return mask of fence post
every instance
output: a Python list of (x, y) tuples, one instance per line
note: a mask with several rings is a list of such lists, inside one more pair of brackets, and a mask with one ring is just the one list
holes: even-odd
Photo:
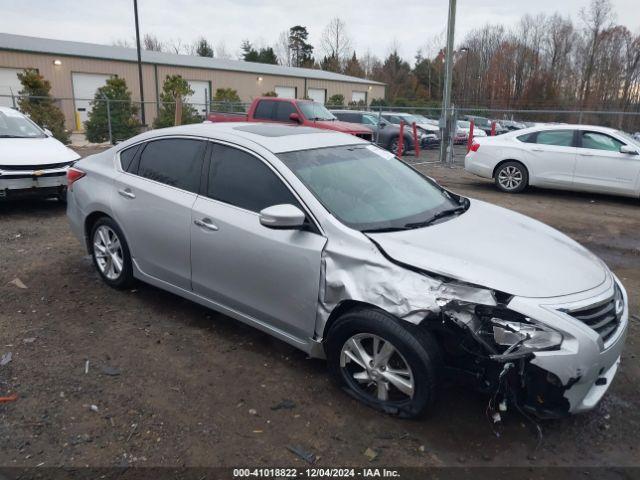
[(474, 122), (473, 118), (470, 122), (469, 135), (468, 134), (467, 149), (467, 153), (470, 151), (473, 140), (474, 126)]
[(106, 102), (107, 115), (108, 135), (109, 139), (109, 143), (112, 145), (114, 144), (113, 140), (112, 131), (111, 114), (110, 109), (110, 103), (109, 98), (105, 95), (103, 93), (103, 97)]
[(491, 124), (491, 132), (490, 134), (491, 136), (495, 136), (496, 134), (496, 123), (494, 120)]
[(420, 147), (418, 139), (416, 122), (413, 122), (412, 127), (413, 131), (414, 151), (414, 155), (418, 160), (420, 156)]
[(376, 131), (376, 142), (375, 140), (376, 145), (379, 145), (379, 137), (380, 131), (379, 133), (381, 123), (381, 119), (382, 107), (380, 104), (378, 107), (378, 119), (377, 121), (378, 123)]

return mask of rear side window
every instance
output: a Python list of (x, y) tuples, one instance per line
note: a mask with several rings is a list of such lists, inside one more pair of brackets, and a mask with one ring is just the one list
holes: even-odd
[(574, 134), (573, 130), (553, 130), (549, 131), (539, 131), (536, 138), (536, 143), (541, 144), (555, 146), (573, 146), (573, 138)]
[(136, 145), (126, 149), (120, 152), (120, 158), (121, 166), (124, 171), (131, 172), (132, 163), (138, 150), (141, 145)]
[(276, 174), (259, 159), (241, 150), (222, 145), (214, 145), (207, 196), (211, 198), (254, 212), (258, 212), (267, 207), (280, 204), (291, 204), (299, 206), (299, 204), (293, 195)]
[(608, 135), (599, 132), (581, 131), (580, 134), (580, 144), (582, 148), (620, 152), (619, 151), (621, 146), (624, 145), (623, 142), (619, 141)]
[(202, 171), (202, 165), (205, 142), (191, 139), (164, 139), (149, 142), (145, 147), (140, 157), (138, 175), (171, 186), (196, 193), (199, 187)]
[(282, 122), (290, 122), (293, 121), (289, 118), (292, 113), (297, 113), (297, 111), (292, 103), (284, 101), (280, 102), (273, 102), (277, 104), (275, 110), (274, 120)]
[(536, 143), (537, 132), (533, 132), (528, 134), (518, 136), (517, 139), (525, 143)]

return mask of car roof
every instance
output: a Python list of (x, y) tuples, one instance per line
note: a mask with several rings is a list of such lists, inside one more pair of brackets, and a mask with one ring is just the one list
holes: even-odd
[(594, 125), (576, 124), (567, 124), (561, 123), (555, 124), (551, 123), (549, 124), (537, 125), (535, 126), (513, 131), (508, 135), (517, 136), (538, 131), (561, 130), (591, 130), (606, 133), (614, 133), (619, 130), (613, 128)]
[(0, 112), (4, 113), (8, 113), (19, 114), (22, 116), (24, 116), (24, 114), (23, 114), (16, 109), (9, 107), (0, 106)]
[(242, 122), (204, 122), (202, 123), (153, 130), (134, 137), (119, 145), (125, 147), (143, 140), (175, 135), (196, 136), (217, 140), (227, 141), (247, 146), (247, 142), (259, 145), (274, 153), (279, 153), (335, 146), (362, 144), (369, 143), (353, 135), (328, 130), (309, 127), (274, 123)]

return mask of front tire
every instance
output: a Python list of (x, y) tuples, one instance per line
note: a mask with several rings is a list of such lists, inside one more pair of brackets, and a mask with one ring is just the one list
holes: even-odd
[(392, 316), (382, 311), (372, 309), (349, 312), (335, 322), (330, 330), (326, 343), (326, 350), (329, 368), (334, 378), (346, 392), (374, 409), (403, 418), (415, 418), (423, 415), (435, 401), (438, 389), (441, 359), (439, 347), (429, 333), (419, 327), (411, 325), (404, 326)]
[(403, 155), (406, 148), (403, 144), (403, 147), (401, 151), (399, 148), (399, 137), (395, 136), (397, 137), (393, 137), (388, 146), (388, 150), (397, 156), (401, 156)]
[(131, 257), (128, 246), (123, 233), (115, 221), (108, 217), (101, 217), (94, 224), (91, 230), (91, 249), (93, 261), (100, 275), (107, 285), (117, 289), (124, 289), (130, 287), (133, 282), (133, 273)]
[(495, 171), (494, 180), (495, 184), (499, 190), (508, 193), (521, 193), (528, 185), (528, 172), (526, 168), (522, 163), (515, 161), (508, 161), (501, 164)]

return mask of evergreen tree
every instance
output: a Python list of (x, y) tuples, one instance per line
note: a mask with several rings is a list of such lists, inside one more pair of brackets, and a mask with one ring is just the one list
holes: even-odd
[(360, 78), (364, 78), (365, 74), (364, 70), (357, 57), (355, 51), (354, 51), (352, 56), (346, 63), (343, 74), (347, 75), (352, 76)]
[(238, 104), (242, 102), (238, 95), (237, 90), (230, 88), (218, 88), (215, 93), (213, 101), (220, 104), (216, 108), (217, 110), (222, 111), (237, 111), (240, 109)]
[(50, 94), (51, 86), (49, 81), (44, 79), (35, 69), (27, 69), (22, 73), (18, 73), (18, 78), (21, 82), (22, 88), (19, 93), (22, 97), (18, 101), (18, 105), (22, 113), (26, 114), (30, 119), (43, 128), (48, 128), (56, 139), (66, 144), (70, 143), (68, 133), (65, 129), (65, 120), (62, 112), (53, 99)]
[(97, 90), (92, 103), (92, 108), (85, 126), (87, 140), (94, 143), (101, 143), (109, 140), (107, 103), (105, 97), (109, 99), (109, 111), (111, 123), (112, 138), (114, 142), (127, 139), (139, 133), (141, 125), (136, 116), (139, 110), (138, 106), (133, 104), (131, 98), (131, 92), (127, 90), (125, 79), (115, 77), (108, 79), (105, 85)]
[(333, 55), (329, 56), (325, 56), (320, 63), (320, 67), (322, 70), (339, 73), (341, 72), (341, 68), (340, 61), (336, 56)]
[(162, 128), (176, 125), (176, 105), (180, 104), (182, 108), (179, 124), (188, 124), (201, 122), (202, 118), (198, 115), (196, 110), (189, 104), (184, 103), (184, 99), (194, 93), (189, 86), (188, 82), (179, 75), (172, 75), (166, 77), (160, 97), (161, 101), (161, 105), (157, 117), (153, 123), (153, 128)]
[(214, 52), (213, 48), (209, 42), (203, 37), (202, 37), (196, 41), (195, 48), (195, 52), (197, 56), (204, 57), (214, 57)]
[(344, 106), (345, 97), (341, 94), (335, 94), (328, 98), (327, 105), (334, 106)]
[(309, 34), (306, 27), (298, 25), (297, 26), (291, 27), (289, 33), (289, 48), (291, 52), (292, 66), (301, 67), (312, 68), (314, 64), (313, 53), (313, 46), (307, 42)]
[(244, 40), (242, 44), (241, 48), (243, 52), (242, 54), (242, 58), (244, 61), (270, 64), (277, 64), (277, 57), (272, 47), (261, 48), (257, 51), (248, 40)]

